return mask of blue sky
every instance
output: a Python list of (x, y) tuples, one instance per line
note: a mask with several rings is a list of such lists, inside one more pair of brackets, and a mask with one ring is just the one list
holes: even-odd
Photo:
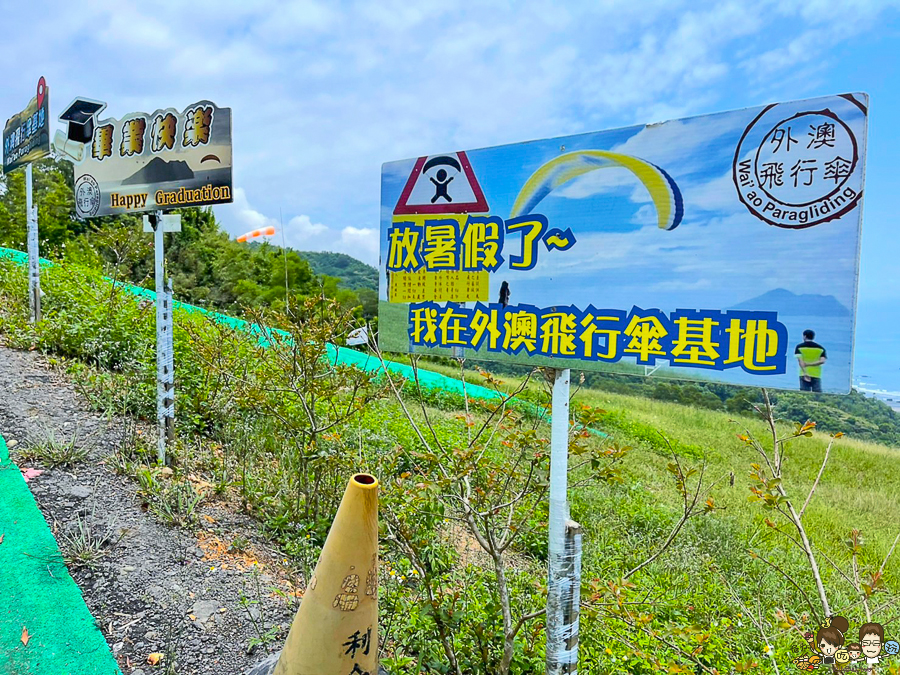
[(810, 0), (763, 2), (528, 2), (447, 3), (442, 0), (358, 2), (131, 2), (116, 0), (68, 3), (4, 3), (4, 38), (0, 48), (6, 67), (0, 101), (9, 116), (24, 107), (42, 73), (50, 84), (53, 117), (76, 95), (106, 100), (110, 116), (170, 106), (180, 108), (204, 97), (233, 108), (236, 203), (216, 209), (226, 229), (236, 234), (283, 217), (289, 243), (303, 249), (342, 250), (374, 264), (377, 259), (381, 163), (406, 157), (566, 135), (847, 91), (866, 91), (871, 97), (867, 178), (860, 287), (860, 331), (881, 329), (882, 311), (900, 300), (900, 288), (894, 278), (897, 167), (900, 145), (895, 122), (900, 105), (900, 1)]

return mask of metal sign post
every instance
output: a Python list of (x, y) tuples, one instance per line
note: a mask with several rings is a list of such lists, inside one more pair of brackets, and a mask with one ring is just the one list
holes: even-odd
[(158, 429), (157, 447), (159, 464), (165, 465), (167, 443), (174, 440), (174, 356), (171, 279), (166, 285), (164, 258), (164, 232), (181, 232), (180, 215), (163, 215), (161, 210), (144, 217), (144, 232), (154, 232), (156, 311), (157, 362), (157, 407)]
[(89, 218), (145, 212), (143, 230), (154, 233), (157, 353), (158, 460), (166, 463), (166, 443), (174, 439), (174, 365), (171, 285), (167, 288), (164, 265), (164, 233), (181, 231), (180, 215), (163, 215), (163, 210), (233, 202), (232, 176), (231, 109), (218, 107), (212, 101), (202, 100), (180, 111), (172, 108), (132, 113), (120, 118), (99, 118), (107, 103), (77, 96), (58, 118), (67, 125), (66, 132), (57, 132), (56, 148), (73, 163), (76, 217)]
[(25, 109), (8, 119), (2, 133), (3, 172), (7, 175), (18, 168), (25, 166), (28, 271), (29, 321), (34, 324), (41, 322), (41, 305), (38, 226), (37, 221), (37, 210), (33, 202), (33, 174), (32, 163), (50, 155), (49, 111), (49, 90), (45, 78), (41, 77), (38, 81), (36, 93)]
[(27, 240), (29, 291), (29, 299), (30, 319), (31, 323), (36, 324), (41, 321), (41, 303), (40, 280), (39, 247), (37, 215), (37, 208), (33, 204), (33, 173), (32, 164), (28, 163), (25, 168), (26, 176), (26, 203), (27, 225)]
[(580, 595), (580, 569), (581, 535), (580, 526), (570, 521), (567, 495), (570, 369), (553, 370), (549, 512), (547, 628), (546, 662), (548, 675), (567, 675), (577, 673), (578, 606)]

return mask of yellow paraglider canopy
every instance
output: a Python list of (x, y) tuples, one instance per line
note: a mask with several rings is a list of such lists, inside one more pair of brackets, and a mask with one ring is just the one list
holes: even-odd
[(648, 191), (656, 209), (659, 229), (671, 230), (678, 226), (683, 216), (683, 200), (677, 185), (665, 171), (650, 162), (628, 155), (598, 150), (582, 150), (564, 154), (547, 162), (536, 170), (524, 185), (516, 199), (511, 214), (511, 218), (529, 214), (550, 192), (582, 175), (603, 168), (624, 168), (633, 173)]

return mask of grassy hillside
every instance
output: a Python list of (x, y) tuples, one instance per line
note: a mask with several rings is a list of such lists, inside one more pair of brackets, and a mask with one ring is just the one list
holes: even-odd
[[(153, 444), (136, 437), (116, 461), (151, 491), (193, 490), (185, 473), (202, 474), (214, 488), (202, 496), (247, 509), (300, 571), (314, 564), (347, 474), (367, 468), (381, 479), (382, 560), (380, 595), (385, 666), (401, 675), (446, 673), (451, 654), (463, 673), (498, 673), (507, 654), (510, 674), (544, 673), (544, 625), (541, 616), (523, 622), (504, 652), (505, 596), (514, 620), (541, 607), (546, 600), (546, 479), (549, 424), (531, 409), (500, 414), (489, 406), (396, 383), (402, 405), (384, 379), (372, 381), (351, 369), (331, 369), (322, 357), (329, 332), (344, 325), (334, 304), (311, 300), (291, 318), (272, 312), (265, 319), (293, 334), (297, 348), (261, 344), (251, 336), (225, 330), (194, 314), (176, 311), (176, 399), (180, 441), (173, 449), (176, 473), (168, 478), (153, 462)], [(574, 395), (572, 415), (607, 435), (572, 433), (571, 514), (584, 528), (580, 670), (589, 673), (775, 673), (766, 644), (782, 673), (793, 669), (790, 660), (806, 652), (802, 632), (816, 628), (823, 612), (806, 557), (790, 541), (797, 536), (780, 512), (785, 503), (752, 501), (754, 463), (766, 464), (745, 438), (758, 437), (765, 452), (772, 451), (771, 428), (752, 416), (584, 387)], [(833, 613), (843, 612), (855, 627), (865, 618), (864, 599), (874, 618), (888, 624), (900, 599), (900, 553), (883, 563), (897, 536), (900, 482), (895, 448), (808, 430), (785, 446), (782, 488), (799, 510), (832, 442), (829, 460), (803, 518)], [(0, 335), (12, 346), (41, 349), (65, 366), (94, 406), (112, 415), (154, 416), (153, 313), (126, 295), (112, 292), (95, 271), (64, 263), (44, 274), (45, 320), (37, 328), (26, 324), (25, 277), (19, 269), (0, 261)], [(504, 569), (502, 586), (493, 560), (477, 538), (486, 529), (496, 536), (512, 535), (510, 547), (498, 557)], [(703, 468), (703, 499), (681, 527), (684, 499), (693, 495)], [(536, 378), (521, 396), (546, 407), (547, 385)], [(778, 438), (791, 437), (795, 428), (791, 419), (777, 423)], [(495, 378), (468, 370), (465, 379), (493, 386)], [(465, 520), (465, 498), (476, 505), (477, 517)], [(452, 377), (460, 372), (447, 366), (434, 366)], [(509, 390), (516, 378), (495, 385)]]
[(342, 253), (324, 252), (300, 251), (298, 255), (307, 260), (315, 275), (335, 277), (339, 279), (339, 287), (351, 290), (366, 289), (377, 291), (378, 287), (378, 272), (376, 268), (362, 262), (353, 257)]

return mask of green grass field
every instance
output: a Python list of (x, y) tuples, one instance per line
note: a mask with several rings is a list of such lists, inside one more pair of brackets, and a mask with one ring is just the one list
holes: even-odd
[[(594, 425), (608, 436), (595, 435), (584, 441), (595, 451), (616, 444), (633, 448), (623, 460), (621, 482), (579, 482), (584, 473), (570, 472), (571, 516), (584, 526), (583, 597), (580, 644), (581, 670), (586, 673), (637, 673), (666, 672), (734, 672), (775, 673), (762, 647), (771, 643), (782, 674), (805, 649), (801, 631), (816, 628), (816, 591), (805, 556), (765, 522), (782, 523), (779, 514), (750, 501), (751, 464), (761, 460), (738, 436), (749, 432), (771, 446), (767, 425), (757, 418), (577, 386), (577, 371), (573, 373), (573, 405), (589, 405), (606, 411)], [(852, 529), (861, 532), (856, 561), (863, 582), (879, 569), (900, 528), (900, 478), (897, 449), (844, 437), (835, 442), (824, 474), (804, 517), (834, 613), (843, 612), (855, 627), (866, 617), (848, 578), (854, 576), (849, 540)], [(141, 350), (152, 337), (151, 314), (139, 315), (130, 295), (104, 308), (80, 277), (61, 269), (45, 274), (46, 320), (37, 328), (27, 324), (23, 277), (18, 270), (0, 268), (0, 329), (9, 343), (97, 363), (98, 334), (112, 334), (101, 346), (133, 372), (125, 381), (133, 410), (153, 410), (153, 354)], [(256, 423), (235, 436), (190, 425), (190, 415), (181, 414), (184, 464), (198, 467), (202, 433), (218, 433), (226, 460), (203, 454), (212, 478), (234, 469), (237, 456), (246, 451), (247, 473), (231, 486), (256, 507), (255, 515), (287, 556), (318, 556), (302, 532), (323, 533), (331, 518), (304, 523), (295, 495), (296, 455), (280, 420), (262, 420), (254, 407)], [(389, 396), (373, 401), (321, 443), (314, 475), (332, 479), (338, 472), (367, 468), (388, 483), (397, 479), (397, 447), (416, 454), (404, 468), (407, 475), (421, 471), (416, 462), (428, 462), (427, 452), (394, 397)], [(431, 551), (449, 602), (465, 599), (465, 613), (453, 617), (462, 653), (477, 636), (496, 656), (498, 607), (489, 564), (455, 557), (473, 541), (438, 525)], [(423, 590), (411, 582), (385, 591), (383, 610), (396, 623), (388, 649), (396, 674), (443, 673), (430, 610), (423, 602)], [(542, 502), (526, 523), (528, 530), (510, 551), (515, 562), (510, 572), (519, 612), (531, 611), (545, 599), (546, 503)], [(665, 552), (629, 579), (635, 589), (622, 585), (624, 574), (659, 549), (681, 516), (681, 498), (669, 469), (671, 445), (686, 469), (705, 465), (705, 481), (718, 481), (711, 493), (713, 512), (689, 520)], [(428, 413), (447, 448), (463, 457), (467, 433), (485, 410), (472, 403), (470, 423), (459, 397), (409, 396), (406, 401), (419, 421)], [(784, 489), (799, 509), (816, 477), (830, 436), (817, 432), (789, 443), (784, 464)], [(179, 412), (194, 407), (215, 422), (232, 407), (217, 408), (198, 359), (183, 357), (179, 364)], [(873, 619), (885, 624), (891, 638), (900, 634), (900, 550), (888, 562), (870, 604)], [(543, 623), (531, 621), (516, 640), (516, 675), (543, 672)], [(203, 333), (195, 316), (193, 332), (176, 329), (176, 355), (224, 348), (213, 333)], [(94, 405), (115, 413), (123, 404), (97, 384), (123, 376), (84, 370), (82, 384), (94, 393)], [(383, 509), (417, 522), (428, 503), (404, 502), (396, 491), (390, 501), (386, 493)], [(484, 379), (467, 360), (463, 368), (426, 362), (422, 367), (484, 385)], [(405, 555), (384, 536), (385, 560), (401, 568), (409, 565)], [(526, 399), (541, 406), (548, 384), (537, 377), (529, 385)], [(639, 625), (623, 624), (622, 607), (634, 611)], [(521, 380), (501, 375), (501, 388), (511, 391)], [(414, 501), (426, 489), (430, 474), (408, 495)], [(441, 493), (437, 499), (453, 517), (453, 502)], [(548, 439), (550, 425), (540, 422), (535, 434)], [(450, 480), (434, 479), (431, 486), (449, 490)], [(491, 450), (504, 458), (512, 443)], [(788, 434), (793, 422), (783, 421), (779, 433)], [(176, 326), (190, 318), (176, 311)], [(763, 555), (779, 572), (752, 556)], [(471, 666), (467, 673), (496, 672)], [(241, 367), (261, 368), (252, 358)], [(105, 333), (112, 315), (116, 331)], [(259, 376), (268, 385), (269, 371)], [(689, 490), (698, 477), (688, 477)]]

